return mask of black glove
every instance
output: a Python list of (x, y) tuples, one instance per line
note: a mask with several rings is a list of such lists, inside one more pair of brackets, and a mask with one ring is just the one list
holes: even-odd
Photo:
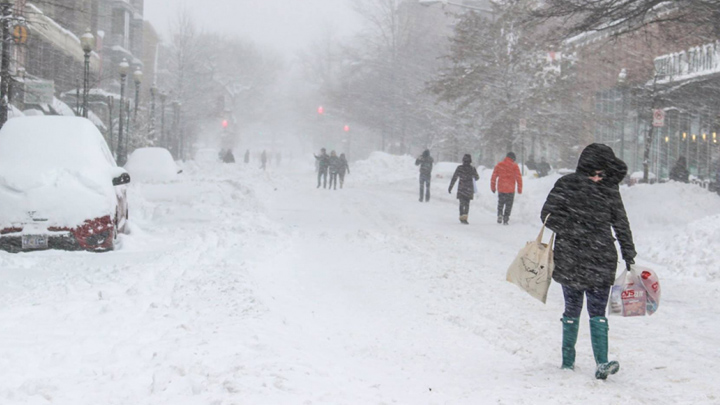
[(629, 272), (631, 268), (631, 266), (635, 264), (634, 259), (627, 259), (629, 260), (625, 260), (626, 264), (626, 268)]
[(453, 193), (452, 192), (452, 188), (449, 188), (448, 191), (449, 194)]

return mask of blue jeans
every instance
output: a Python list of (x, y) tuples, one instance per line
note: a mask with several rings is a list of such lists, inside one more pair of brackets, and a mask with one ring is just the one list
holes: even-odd
[(578, 290), (562, 285), (565, 304), (565, 311), (563, 316), (570, 318), (579, 318), (583, 307), (583, 296), (587, 296), (587, 310), (590, 317), (604, 317), (609, 297), (610, 287), (593, 288), (586, 290)]

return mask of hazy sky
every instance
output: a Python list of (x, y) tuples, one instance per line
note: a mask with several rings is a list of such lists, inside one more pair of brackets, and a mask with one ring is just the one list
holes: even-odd
[(342, 37), (358, 30), (360, 24), (359, 19), (350, 5), (353, 0), (145, 0), (145, 19), (150, 21), (165, 39), (167, 33), (179, 10), (184, 6), (190, 10), (198, 25), (205, 30), (224, 33), (235, 33), (248, 38), (260, 44), (271, 44), (281, 51), (293, 52), (319, 37), (324, 31), (324, 27), (333, 27)]

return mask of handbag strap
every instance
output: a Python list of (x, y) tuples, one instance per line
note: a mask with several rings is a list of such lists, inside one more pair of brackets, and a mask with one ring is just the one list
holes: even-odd
[[(550, 215), (551, 214), (548, 214), (545, 219), (542, 227), (536, 240), (539, 244), (542, 243), (544, 232), (546, 225), (546, 223)], [(553, 232), (553, 236), (554, 238), (554, 234)]]

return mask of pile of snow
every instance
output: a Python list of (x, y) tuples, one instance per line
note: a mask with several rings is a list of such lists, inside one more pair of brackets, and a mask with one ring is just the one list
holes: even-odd
[(720, 197), (696, 185), (674, 182), (653, 185), (643, 184), (621, 188), (624, 201), (633, 232), (639, 259), (652, 261), (666, 267), (667, 270), (681, 276), (692, 276), (712, 280), (720, 279), (717, 263), (720, 263)]
[(175, 179), (179, 170), (170, 153), (167, 149), (158, 147), (148, 147), (146, 148), (138, 148), (129, 156), (125, 168), (130, 173), (132, 181), (139, 181), (143, 182), (152, 181), (169, 181)]
[(87, 119), (76, 117), (45, 116), (41, 117), (20, 117), (8, 121), (0, 132), (0, 224), (24, 223), (29, 220), (28, 212), (34, 211), (34, 218), (48, 218), (46, 225), (74, 227), (89, 219), (114, 214), (117, 200), (111, 179), (125, 172), (117, 167), (104, 139), (96, 127)]
[(355, 162), (351, 170), (353, 177), (353, 182), (360, 184), (371, 184), (392, 183), (407, 180), (418, 177), (418, 167), (415, 166), (415, 158), (408, 155), (398, 156), (376, 151), (371, 153), (368, 159)]

